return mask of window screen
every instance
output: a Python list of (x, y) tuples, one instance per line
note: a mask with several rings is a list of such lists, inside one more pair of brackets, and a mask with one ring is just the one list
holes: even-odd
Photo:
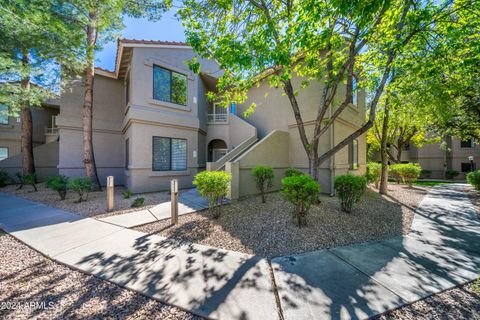
[(472, 139), (468, 139), (466, 140), (462, 140), (461, 143), (461, 148), (472, 148), (473, 146), (473, 141)]
[(357, 79), (354, 77), (352, 77), (352, 104), (355, 104), (353, 105), (358, 106), (358, 96)]
[(152, 170), (157, 171), (171, 171), (187, 170), (187, 141), (184, 139), (180, 139), (161, 137), (153, 137), (153, 149)]
[(162, 68), (158, 66), (154, 65), (153, 68), (153, 97), (154, 99), (173, 103), (181, 105), (187, 105), (187, 78), (185, 75)]
[(7, 112), (8, 110), (6, 106), (1, 104), (0, 105), (0, 124), (8, 124), (9, 122), (9, 118)]
[(350, 161), (350, 168), (355, 170), (358, 169), (359, 165), (358, 164), (358, 139), (357, 141), (356, 139), (352, 141), (350, 145), (350, 157), (349, 155)]
[(0, 147), (0, 161), (5, 159), (8, 158), (8, 148), (6, 147)]
[(472, 169), (472, 164), (470, 163), (461, 163), (461, 170), (463, 173), (467, 173), (475, 170), (476, 167), (474, 162), (473, 164), (473, 168)]

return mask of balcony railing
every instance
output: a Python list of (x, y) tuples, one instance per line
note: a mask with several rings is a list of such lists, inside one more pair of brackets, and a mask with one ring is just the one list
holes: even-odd
[(224, 113), (226, 114), (208, 114), (208, 122), (211, 123), (226, 123), (228, 118), (228, 114)]
[(51, 128), (45, 127), (45, 134), (58, 134), (58, 128), (56, 127)]

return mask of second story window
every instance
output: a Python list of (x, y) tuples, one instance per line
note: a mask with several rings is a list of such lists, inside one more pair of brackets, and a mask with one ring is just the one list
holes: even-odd
[(0, 104), (0, 124), (7, 125), (9, 124), (9, 118), (7, 113), (8, 111), (7, 107), (4, 105)]
[(474, 143), (473, 139), (469, 138), (471, 139), (463, 140), (461, 142), (461, 148), (472, 148), (474, 147)]
[(357, 80), (355, 76), (353, 77), (352, 78), (352, 104), (356, 106), (358, 106), (358, 93)]
[(185, 75), (154, 65), (153, 68), (153, 99), (183, 105), (187, 105), (187, 78)]
[(350, 143), (349, 150), (349, 156), (350, 168), (351, 170), (355, 170), (359, 169), (359, 165), (358, 148), (358, 141), (359, 140), (355, 139)]

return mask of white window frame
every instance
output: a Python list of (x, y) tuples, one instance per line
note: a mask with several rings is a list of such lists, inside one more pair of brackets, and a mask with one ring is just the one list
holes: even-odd
[[(208, 108), (208, 123), (227, 123), (228, 121), (229, 108), (225, 108), (222, 106), (220, 106), (220, 103), (212, 103), (214, 104), (210, 106), (213, 112), (214, 113), (210, 113), (210, 108)], [(221, 112), (217, 112), (217, 110), (222, 110)]]

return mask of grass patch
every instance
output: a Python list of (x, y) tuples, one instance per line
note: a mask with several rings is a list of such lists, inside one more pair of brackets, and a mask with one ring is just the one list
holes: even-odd
[(0, 232), (0, 237), (4, 236), (5, 234), (1, 229)]
[(417, 181), (413, 184), (417, 186), (429, 187), (433, 187), (438, 185), (442, 185), (454, 183), (455, 182), (439, 181)]

